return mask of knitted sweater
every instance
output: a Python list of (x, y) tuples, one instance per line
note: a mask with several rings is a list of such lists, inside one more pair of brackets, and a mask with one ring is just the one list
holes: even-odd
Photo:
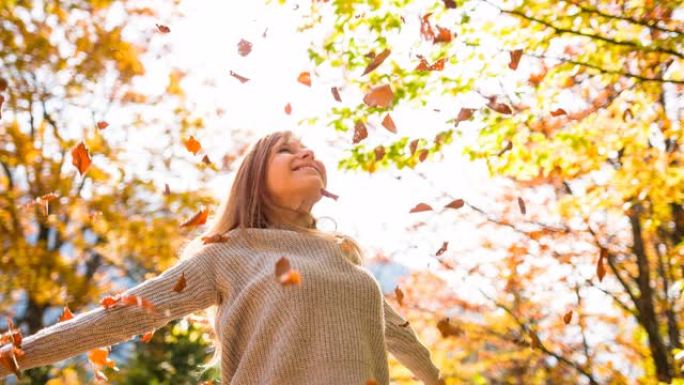
[[(150, 312), (139, 306), (99, 307), (45, 328), (23, 339), (22, 348), (25, 353), (18, 361), (22, 370), (54, 363), (98, 347), (115, 344), (160, 327), (171, 321), (213, 305), (218, 305), (215, 326), (221, 345), (221, 384), (229, 385), (366, 385), (367, 380), (374, 379), (381, 385), (389, 385), (387, 350), (426, 385), (438, 384), (439, 371), (432, 363), (429, 350), (420, 342), (411, 326), (387, 303), (377, 282), (368, 270), (347, 260), (341, 245), (312, 235), (283, 229), (246, 229), (260, 243), (276, 246), (272, 251), (251, 247), (231, 229), (228, 242), (206, 244), (189, 259), (181, 260), (158, 276), (147, 280), (123, 293), (137, 295), (153, 303), (158, 312)], [(281, 285), (275, 277), (275, 264), (283, 255), (289, 260), (291, 268), (300, 272), (301, 285)], [(183, 272), (187, 286), (180, 293), (172, 290)], [(8, 375), (7, 369), (0, 365), (0, 379)]]

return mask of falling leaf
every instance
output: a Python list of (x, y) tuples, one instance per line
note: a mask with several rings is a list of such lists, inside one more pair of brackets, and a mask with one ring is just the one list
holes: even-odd
[(2, 116), (1, 112), (2, 106), (5, 100), (4, 96), (0, 95), (0, 118), (1, 120)]
[(186, 221), (181, 224), (180, 227), (189, 227), (198, 226), (206, 223), (206, 222), (208, 215), (208, 210), (206, 209), (202, 209), (197, 213), (193, 216), (193, 217)]
[(184, 141), (184, 146), (185, 144), (186, 149), (195, 155), (201, 150), (201, 145), (199, 141), (198, 141), (191, 135), (188, 139)]
[(419, 154), (419, 161), (421, 162), (425, 161), (429, 153), (430, 152), (426, 149), (422, 149), (420, 153)]
[(437, 327), (441, 334), (443, 338), (447, 338), (451, 336), (457, 337), (463, 334), (463, 330), (456, 326), (451, 324), (448, 317), (441, 319), (437, 322)]
[(497, 100), (496, 96), (493, 96), (489, 98), (489, 103), (488, 101), (487, 106), (493, 110), (503, 114), (511, 114), (512, 112), (511, 108), (507, 105), (503, 103), (499, 103)]
[(305, 71), (300, 73), (297, 79), (297, 81), (307, 86), (311, 87), (311, 80), (310, 73), (307, 71)]
[(449, 9), (453, 9), (457, 7), (456, 2), (453, 0), (443, 0), (445, 7)]
[(446, 43), (450, 42), (453, 38), (453, 35), (449, 29), (438, 26), (437, 27), (438, 32), (433, 41), (434, 44), (439, 43)]
[(566, 325), (570, 323), (572, 319), (573, 314), (572, 310), (570, 310), (564, 315), (563, 320)]
[(384, 146), (380, 145), (374, 149), (375, 156), (375, 160), (376, 162), (381, 160), (384, 156), (385, 155), (385, 151)]
[(20, 348), (23, 338), (21, 330), (17, 328), (11, 318), (6, 316), (6, 322), (8, 327), (8, 331), (0, 335), (0, 346), (7, 343), (11, 343), (14, 347)]
[(112, 368), (115, 368), (116, 366), (115, 362), (109, 358), (109, 349), (106, 347), (96, 348), (88, 351), (88, 358), (92, 363), (100, 366), (104, 366)]
[(436, 256), (440, 256), (446, 251), (448, 246), (448, 242), (446, 241), (444, 241), (442, 245), (438, 251), (436, 252)]
[(604, 261), (608, 256), (608, 252), (606, 248), (602, 247), (600, 249), (600, 255), (599, 259), (597, 263), (597, 267), (596, 272), (600, 282), (601, 282), (604, 277), (606, 273), (606, 270), (604, 265)]
[(381, 124), (384, 127), (389, 131), (393, 133), (397, 133), (396, 125), (395, 124), (389, 113), (385, 115)]
[(171, 192), (168, 184), (165, 183), (164, 195), (168, 195), (167, 196), (171, 194)]
[(64, 306), (63, 313), (60, 317), (58, 322), (62, 322), (73, 318), (74, 317), (68, 306)]
[(426, 40), (433, 41), (435, 37), (431, 25), (429, 21), (429, 17), (430, 17), (432, 13), (428, 13), (426, 14), (420, 18), (420, 24), (421, 22), (420, 31), (421, 37), (425, 39)]
[(246, 56), (251, 52), (252, 48), (252, 43), (243, 39), (241, 39), (238, 44), (238, 52), (242, 57)]
[(72, 159), (72, 164), (78, 169), (81, 176), (86, 172), (89, 167), (91, 163), (91, 159), (88, 151), (83, 142), (81, 142), (71, 151)]
[(222, 234), (214, 234), (210, 236), (202, 236), (201, 239), (203, 242), (203, 244), (217, 243), (221, 243), (225, 242), (230, 238), (226, 235)]
[(174, 291), (178, 293), (182, 292), (185, 289), (186, 285), (186, 279), (184, 275), (184, 273), (183, 271), (181, 275), (179, 278), (173, 288), (173, 292)]
[(371, 72), (381, 65), (390, 54), (392, 52), (388, 49), (385, 49), (383, 52), (373, 58), (373, 60), (368, 65), (365, 69), (361, 76), (363, 76)]
[(331, 91), (335, 100), (338, 102), (342, 102), (339, 92), (338, 88), (336, 87), (331, 87)]
[(141, 341), (144, 343), (149, 343), (151, 340), (155, 332), (155, 330), (151, 330), (153, 331), (146, 332), (141, 338)]
[(208, 155), (205, 154), (202, 159), (202, 162), (205, 164), (210, 165), (212, 164), (208, 156)]
[(403, 291), (398, 287), (400, 286), (396, 286), (395, 289), (395, 293), (397, 300), (398, 303), (400, 307), (403, 306), (403, 301), (404, 295)]
[(393, 101), (394, 95), (390, 85), (384, 85), (373, 88), (370, 92), (365, 95), (363, 100), (365, 104), (371, 107), (376, 107), (385, 108), (390, 107)]
[(242, 83), (244, 83), (250, 80), (250, 79), (240, 75), (231, 70), (230, 69), (229, 74), (232, 76), (237, 79)]
[(168, 26), (160, 24), (156, 24), (156, 26), (159, 32), (164, 33), (168, 33), (170, 32), (170, 28)]
[(353, 139), (353, 144), (357, 144), (358, 143), (364, 139), (367, 138), (368, 134), (365, 124), (361, 121), (357, 121), (355, 125)]
[(409, 213), (413, 213), (417, 212), (428, 211), (433, 210), (431, 206), (425, 203), (419, 203), (413, 208), (409, 211)]
[(414, 154), (417, 148), (417, 147), (419, 140), (420, 139), (414, 139), (410, 144), (409, 146), (411, 154), (412, 155)]
[(557, 109), (551, 112), (551, 115), (555, 117), (558, 116), (563, 115), (567, 115), (567, 113), (564, 109), (560, 108)]
[(105, 121), (98, 121), (97, 124), (98, 129), (104, 129), (108, 127), (110, 125)]
[(449, 208), (458, 209), (464, 206), (464, 202), (465, 203), (463, 199), (456, 199), (454, 200), (445, 206), (445, 208)]
[(291, 269), (289, 261), (284, 255), (276, 263), (275, 268), (275, 272), (276, 278), (280, 284), (284, 286), (293, 284), (300, 285), (301, 283), (301, 277), (297, 271)]
[(6, 79), (2, 78), (0, 78), (0, 92), (4, 92), (7, 88), (8, 87), (8, 83)]
[(336, 195), (323, 188), (321, 190), (322, 195), (332, 199), (336, 200), (338, 199), (338, 195)]
[(515, 49), (517, 50), (509, 51), (510, 56), (510, 60), (508, 66), (510, 69), (515, 70), (517, 69), (523, 50), (521, 49)]
[(138, 306), (149, 312), (156, 311), (154, 305), (149, 301), (139, 296), (135, 295), (127, 295), (123, 296), (119, 295), (113, 296), (106, 296), (100, 301), (100, 305), (107, 309), (123, 306), (131, 305)]
[(291, 104), (289, 103), (287, 103), (284, 109), (285, 113), (289, 115), (291, 114), (292, 110)]
[(441, 71), (444, 69), (444, 65), (447, 59), (448, 58), (444, 58), (438, 59), (434, 64), (429, 64), (425, 58), (420, 55), (418, 55), (420, 62), (418, 66), (413, 70), (418, 71)]
[(526, 208), (524, 200), (520, 197), (518, 197), (517, 200), (520, 211), (524, 216), (526, 213)]

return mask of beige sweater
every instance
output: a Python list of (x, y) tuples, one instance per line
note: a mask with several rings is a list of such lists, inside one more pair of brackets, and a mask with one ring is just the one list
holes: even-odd
[[(277, 252), (251, 247), (232, 230), (228, 235), (233, 235), (228, 242), (206, 244), (190, 259), (182, 260), (156, 277), (145, 281), (123, 293), (138, 295), (152, 302), (160, 314), (146, 312), (140, 305), (105, 309), (101, 306), (66, 321), (57, 323), (25, 338), (21, 346), (25, 353), (19, 361), (21, 370), (54, 363), (98, 347), (120, 343), (196, 311), (218, 304), (216, 330), (221, 343), (221, 384), (228, 385), (365, 385), (368, 379), (375, 379), (379, 385), (389, 385), (387, 350), (426, 385), (438, 384), (439, 370), (432, 364), (430, 352), (419, 340), (410, 325), (400, 326), (407, 321), (387, 303), (377, 282), (367, 269), (349, 262), (341, 245), (311, 235), (283, 229), (247, 229), (262, 244), (275, 245)], [(282, 255), (289, 259), (291, 268), (301, 274), (301, 285), (282, 285), (275, 279), (275, 265)], [(182, 272), (188, 285), (180, 293), (173, 290)], [(0, 365), (0, 379), (8, 375), (7, 370)]]

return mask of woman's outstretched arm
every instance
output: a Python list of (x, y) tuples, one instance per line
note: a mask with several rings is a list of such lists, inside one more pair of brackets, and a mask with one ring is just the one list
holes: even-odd
[[(54, 363), (85, 352), (92, 349), (125, 341), (136, 335), (144, 334), (192, 312), (217, 304), (218, 293), (215, 270), (218, 250), (212, 244), (202, 247), (193, 257), (178, 262), (158, 276), (145, 281), (121, 294), (121, 296), (136, 295), (152, 304), (152, 308), (144, 306), (132, 305), (119, 306), (106, 309), (102, 306), (80, 314), (69, 320), (60, 322), (40, 330), (36, 333), (23, 339), (20, 347), (25, 353), (18, 358), (19, 370), (23, 370)], [(174, 290), (182, 274), (187, 284), (181, 291)], [(9, 369), (0, 364), (0, 379), (10, 374)]]
[(414, 330), (402, 316), (396, 312), (394, 308), (383, 298), (384, 303), (385, 325), (385, 339), (388, 351), (397, 358), (399, 362), (407, 368), (420, 380), (427, 385), (438, 385), (444, 383), (440, 376), (440, 370), (432, 363), (430, 351), (419, 341)]

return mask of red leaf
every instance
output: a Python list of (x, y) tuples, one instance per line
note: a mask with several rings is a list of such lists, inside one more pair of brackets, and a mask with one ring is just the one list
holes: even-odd
[(452, 336), (456, 337), (463, 334), (463, 330), (456, 326), (451, 324), (448, 317), (444, 318), (437, 322), (437, 327), (441, 334), (443, 338), (448, 338), (446, 337)]
[(353, 143), (356, 144), (363, 140), (363, 139), (367, 138), (368, 134), (366, 127), (364, 123), (360, 121), (357, 121), (355, 125), (353, 139)]
[(151, 330), (153, 331), (146, 332), (141, 338), (141, 341), (144, 343), (148, 343), (152, 338), (155, 332), (155, 330)]
[(364, 97), (363, 102), (371, 107), (375, 107), (386, 108), (390, 107), (393, 101), (394, 95), (390, 85), (383, 85), (374, 88), (368, 93)]
[(160, 24), (156, 24), (157, 30), (162, 33), (168, 33), (170, 32), (170, 28), (168, 26)]
[(332, 87), (331, 90), (332, 93), (334, 98), (337, 102), (342, 102), (339, 92), (338, 88), (336, 87)]
[(426, 149), (422, 149), (420, 153), (419, 154), (419, 161), (422, 162), (426, 159), (429, 153), (430, 152)]
[(241, 39), (238, 44), (238, 52), (242, 57), (246, 56), (251, 52), (252, 48), (252, 43), (243, 39)]
[(397, 133), (396, 125), (395, 124), (389, 113), (383, 118), (382, 125), (382, 126), (386, 128), (389, 131), (393, 133)]
[(437, 27), (438, 33), (436, 37), (434, 38), (433, 43), (446, 43), (450, 42), (453, 38), (453, 35), (449, 29), (438, 26)]
[(431, 206), (425, 203), (419, 203), (413, 208), (408, 212), (410, 213), (414, 213), (418, 212), (427, 211), (433, 210)]
[(413, 70), (418, 71), (440, 71), (444, 69), (444, 65), (447, 59), (445, 58), (438, 59), (436, 62), (431, 65), (429, 64), (425, 58), (420, 55), (417, 56), (420, 58), (420, 62), (418, 66)]
[(457, 6), (454, 0), (443, 0), (445, 7), (449, 9), (453, 9), (457, 7)]
[(374, 57), (373, 59), (365, 69), (361, 76), (365, 75), (373, 71), (374, 70), (383, 63), (385, 59), (389, 56), (391, 52), (389, 49), (385, 49), (382, 53)]
[(60, 322), (62, 322), (73, 318), (74, 317), (68, 306), (64, 306), (64, 308), (62, 316), (60, 316), (59, 321)]
[(301, 72), (298, 77), (297, 80), (299, 82), (310, 87), (312, 83), (311, 84), (311, 80), (310, 73), (306, 71), (305, 72)]
[(205, 154), (202, 159), (202, 162), (208, 165), (211, 165), (211, 162), (208, 156), (208, 155)]
[(73, 148), (71, 152), (72, 158), (72, 163), (79, 171), (80, 175), (83, 175), (87, 170), (91, 164), (91, 159), (88, 151), (83, 142), (80, 142), (77, 146)]
[(251, 80), (238, 74), (231, 70), (229, 72), (231, 76), (232, 76), (237, 79), (242, 83), (244, 83)]
[(97, 124), (98, 129), (103, 129), (107, 128), (109, 124), (105, 121), (98, 121)]
[(515, 49), (517, 50), (509, 51), (510, 56), (510, 60), (508, 66), (510, 69), (515, 70), (517, 69), (523, 50), (521, 49)]
[(464, 206), (464, 200), (462, 199), (456, 199), (454, 200), (445, 206), (445, 208), (449, 208), (458, 209)]
[(186, 285), (186, 279), (184, 275), (184, 272), (182, 272), (181, 276), (180, 276), (172, 290), (178, 293), (182, 292), (185, 289)]
[(413, 155), (414, 154), (417, 148), (417, 147), (419, 140), (420, 139), (413, 139), (415, 140), (411, 141), (410, 146), (409, 144), (411, 155)]

